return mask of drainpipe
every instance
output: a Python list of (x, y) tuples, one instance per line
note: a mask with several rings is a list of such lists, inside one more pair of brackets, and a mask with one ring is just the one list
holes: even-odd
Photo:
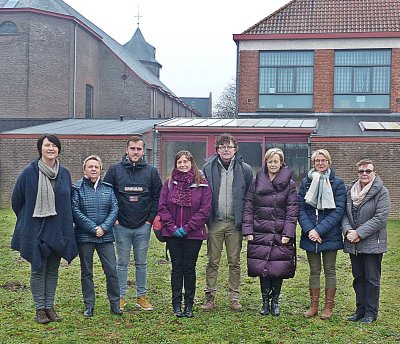
[(75, 21), (74, 32), (74, 60), (73, 69), (74, 67), (73, 74), (73, 118), (76, 118), (76, 86), (77, 80), (76, 82), (77, 76), (77, 24)]
[(158, 170), (157, 162), (158, 158), (158, 143), (159, 133), (157, 129), (155, 129), (153, 133), (153, 154), (152, 165)]
[(236, 72), (236, 81), (235, 100), (235, 119), (238, 115), (238, 90), (240, 71), (239, 65), (240, 63), (240, 57), (239, 46), (239, 42), (236, 42), (237, 48), (237, 53)]

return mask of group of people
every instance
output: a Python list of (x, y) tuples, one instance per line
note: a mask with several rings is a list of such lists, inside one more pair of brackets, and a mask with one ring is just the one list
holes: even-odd
[(376, 320), (378, 315), (382, 258), (387, 249), (387, 234), (386, 225), (390, 207), (389, 195), (371, 160), (363, 159), (357, 163), (358, 178), (346, 188), (342, 179), (335, 175), (330, 154), (325, 148), (314, 151), (311, 157), (312, 168), (302, 181), (298, 193), (290, 169), (285, 163), (283, 150), (276, 148), (269, 149), (265, 154), (263, 167), (253, 176), (253, 170), (238, 153), (238, 144), (234, 136), (222, 133), (215, 141), (215, 151), (200, 171), (190, 151), (179, 151), (175, 156), (173, 169), (163, 185), (157, 169), (145, 162), (145, 144), (141, 137), (133, 136), (128, 140), (125, 154), (121, 162), (112, 165), (101, 179), (102, 163), (100, 156), (92, 155), (83, 161), (83, 178), (73, 184), (68, 170), (61, 166), (58, 159), (62, 145), (55, 135), (44, 135), (37, 142), (39, 157), (24, 169), (17, 180), (12, 195), (12, 207), (18, 217), (11, 245), (31, 264), (30, 286), (36, 310), (36, 321), (43, 324), (61, 319), (54, 310), (54, 300), (61, 257), (70, 263), (76, 255), (80, 256), (82, 293), (84, 301), (84, 317), (94, 316), (95, 296), (93, 280), (93, 254), (97, 251), (106, 279), (110, 310), (113, 314), (121, 315), (127, 304), (127, 289), (128, 269), (132, 246), (134, 255), (136, 288), (136, 306), (149, 311), (154, 309), (147, 295), (147, 254), (153, 220), (158, 214), (162, 224), (162, 234), (170, 253), (172, 266), (171, 275), (172, 308), (176, 317), (194, 317), (193, 308), (196, 289), (196, 265), (202, 242), (207, 239), (207, 261), (204, 311), (212, 311), (216, 303), (217, 280), (222, 252), (225, 243), (229, 271), (228, 280), (228, 295), (232, 311), (241, 311), (240, 294), (240, 257), (243, 238), (247, 241), (247, 264), (249, 277), (259, 277), (262, 301), (260, 315), (280, 316), (279, 299), (284, 279), (293, 278), (296, 270), (296, 224), (301, 226), (300, 247), (306, 251), (310, 270), (309, 283), (311, 306), (303, 315), (308, 319), (319, 314), (320, 277), (323, 265), (325, 279), (325, 306), (319, 318), (326, 320), (332, 316), (336, 291), (336, 252), (341, 249), (350, 254), (356, 299), (356, 310), (347, 320), (370, 323)]

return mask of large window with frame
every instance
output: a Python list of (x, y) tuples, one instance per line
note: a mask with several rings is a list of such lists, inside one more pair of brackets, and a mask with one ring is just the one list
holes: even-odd
[(390, 85), (391, 63), (391, 49), (376, 49), (374, 50), (349, 50), (335, 51), (334, 102), (334, 108), (337, 110), (381, 110), (390, 108)]
[(260, 53), (259, 92), (259, 109), (272, 110), (311, 110), (313, 106), (314, 61), (314, 55), (313, 51), (268, 51)]

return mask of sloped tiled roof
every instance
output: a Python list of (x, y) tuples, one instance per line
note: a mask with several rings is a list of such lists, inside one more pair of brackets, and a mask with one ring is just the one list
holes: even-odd
[(176, 95), (166, 86), (152, 73), (143, 65), (128, 51), (121, 45), (111, 37), (63, 1), (61, 0), (0, 0), (0, 9), (4, 8), (11, 9), (9, 8), (22, 9), (24, 8), (45, 11), (72, 17), (75, 18), (85, 25), (100, 37), (103, 42), (107, 46), (136, 74), (143, 80), (150, 85), (153, 85), (170, 94), (176, 98)]
[(316, 34), (339, 33), (361, 33), (384, 32), (400, 32), (400, 0), (292, 0), (282, 7), (250, 28), (243, 32), (243, 35), (249, 34), (250, 35), (262, 34), (266, 35), (281, 34)]

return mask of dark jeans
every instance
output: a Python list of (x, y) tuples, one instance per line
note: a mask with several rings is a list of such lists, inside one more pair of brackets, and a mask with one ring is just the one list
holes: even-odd
[(379, 306), (380, 287), (381, 269), (383, 254), (358, 254), (356, 255), (350, 254), (350, 256), (352, 267), (352, 271), (354, 279), (352, 284), (356, 294), (356, 313), (362, 315), (369, 316), (375, 319), (377, 318)]
[(106, 276), (107, 292), (111, 307), (119, 307), (119, 299), (120, 297), (118, 280), (116, 266), (116, 259), (113, 242), (107, 242), (105, 243), (82, 243), (78, 245), (81, 268), (81, 279), (82, 291), (84, 302), (86, 308), (94, 308), (95, 304), (95, 293), (93, 279), (93, 260), (94, 252), (96, 249), (101, 262), (103, 270)]
[(58, 281), (58, 273), (61, 257), (57, 255), (53, 254), (42, 260), (42, 264), (40, 268), (36, 270), (31, 269), (30, 281), (30, 285), (31, 291), (35, 305), (35, 309), (48, 309), (53, 307), (56, 289)]
[(167, 239), (167, 243), (171, 258), (172, 266), (171, 277), (172, 299), (172, 305), (178, 305), (182, 303), (182, 290), (184, 285), (185, 292), (184, 299), (186, 305), (193, 305), (196, 287), (196, 265), (200, 249), (202, 244), (202, 240), (189, 240), (185, 238), (178, 238), (172, 237)]

